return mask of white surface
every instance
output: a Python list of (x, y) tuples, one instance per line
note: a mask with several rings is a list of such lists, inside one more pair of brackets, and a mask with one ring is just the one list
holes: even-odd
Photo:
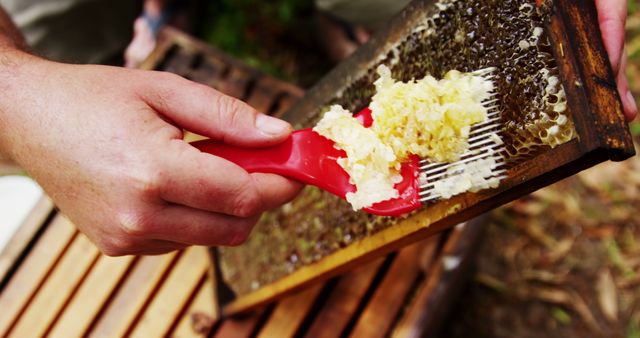
[(0, 251), (1, 251), (35, 205), (43, 194), (42, 190), (34, 181), (27, 177), (21, 176), (0, 176)]

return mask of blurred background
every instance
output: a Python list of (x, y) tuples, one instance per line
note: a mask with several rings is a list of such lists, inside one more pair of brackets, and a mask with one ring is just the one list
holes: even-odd
[[(640, 156), (621, 163), (605, 163), (491, 212), (483, 245), (477, 259), (476, 271), (444, 326), (443, 337), (615, 337), (640, 338), (640, 188)], [(319, 41), (325, 38), (316, 28), (313, 2), (309, 0), (278, 0), (257, 2), (250, 0), (217, 0), (208, 10), (196, 31), (200, 38), (251, 65), (277, 77), (306, 88), (310, 87), (333, 66)], [(0, 160), (0, 249), (42, 194), (41, 190), (15, 167)], [(627, 72), (635, 98), (640, 98), (640, 6), (636, 0), (630, 0), (627, 30), (627, 46), (631, 58)], [(636, 142), (640, 142), (640, 123), (638, 119), (630, 125)]]

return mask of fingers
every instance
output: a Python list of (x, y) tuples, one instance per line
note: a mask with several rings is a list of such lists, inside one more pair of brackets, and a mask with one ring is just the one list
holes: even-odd
[[(202, 152), (176, 137), (158, 145), (153, 155), (157, 160), (149, 184), (144, 184), (146, 200), (156, 205), (143, 214), (128, 218), (124, 227), (130, 237), (153, 239), (187, 245), (236, 245), (243, 242), (263, 211), (280, 205), (292, 199), (300, 189), (301, 185), (276, 175), (262, 174), (250, 174), (240, 167), (228, 161)], [(247, 147), (256, 147), (272, 145), (282, 141), (291, 133), (291, 127), (288, 123), (259, 113), (244, 103), (219, 93), (212, 89), (169, 74), (160, 73), (146, 74), (155, 80), (146, 82), (146, 90), (138, 95), (153, 109), (164, 118), (183, 128), (229, 144)]]
[(189, 245), (172, 241), (156, 240), (148, 240), (144, 242), (137, 245), (137, 249), (133, 249), (131, 255), (160, 255), (168, 253), (174, 251), (186, 249)]
[(213, 213), (182, 206), (174, 205), (169, 205), (157, 213), (148, 221), (151, 223), (141, 225), (141, 229), (146, 231), (152, 237), (162, 240), (170, 241), (192, 245), (221, 246), (222, 245), (229, 246), (238, 245), (246, 241), (254, 224), (258, 221), (259, 215), (246, 218), (241, 218)]
[(596, 0), (596, 5), (598, 12), (599, 23), (605, 47), (610, 58), (613, 70), (617, 74), (620, 69), (622, 54), (624, 43), (625, 25), (627, 14), (627, 2), (624, 0)]
[(249, 174), (245, 170), (226, 160), (206, 153), (201, 153), (182, 141), (175, 140), (166, 150), (171, 154), (166, 160), (167, 167), (166, 172), (157, 184), (160, 188), (160, 198), (168, 202), (206, 211), (219, 213), (239, 217), (250, 217), (278, 206), (291, 200), (301, 189), (302, 185), (278, 175), (268, 174)]
[(135, 245), (131, 245), (126, 251), (126, 255), (159, 255), (168, 253), (173, 251), (180, 250), (187, 248), (190, 245), (175, 242), (171, 241), (159, 240), (142, 240), (139, 242), (135, 242)]
[[(180, 163), (194, 163), (194, 167), (186, 166), (173, 172), (174, 177), (168, 181), (180, 184), (166, 186), (162, 193), (164, 200), (174, 202), (163, 207), (149, 217), (135, 219), (139, 222), (150, 222), (146, 224), (134, 224), (133, 228), (153, 238), (193, 245), (238, 245), (245, 241), (254, 225), (263, 211), (279, 206), (291, 200), (301, 190), (301, 184), (273, 174), (250, 174), (231, 163), (208, 154), (198, 153), (193, 158), (189, 158), (192, 154), (187, 155)], [(202, 163), (212, 162), (210, 166)]]
[(291, 126), (286, 122), (260, 113), (243, 102), (220, 93), (206, 86), (189, 81), (170, 74), (156, 73), (157, 81), (152, 81), (150, 90), (145, 94), (145, 99), (150, 106), (182, 127), (193, 132), (234, 145), (250, 147), (266, 146), (276, 144), (284, 140), (291, 133)]
[(183, 249), (189, 246), (189, 245), (172, 241), (142, 238), (125, 237), (119, 238), (112, 237), (105, 240), (96, 242), (99, 248), (105, 255), (110, 256), (139, 255), (157, 255), (164, 254), (169, 252)]
[(150, 255), (162, 254), (176, 250), (180, 250), (192, 245), (213, 246), (235, 246), (245, 242), (255, 224), (259, 219), (259, 215), (246, 218), (241, 218), (213, 213), (177, 205), (162, 205), (153, 213), (145, 217), (136, 218), (134, 223), (130, 217), (121, 227), (122, 231), (96, 241), (101, 251), (108, 256), (139, 255), (139, 254)]
[(617, 86), (623, 106), (625, 116), (629, 122), (634, 119), (638, 109), (634, 98), (628, 86), (628, 81), (625, 74), (628, 57), (624, 45), (625, 25), (627, 14), (627, 1), (623, 0), (596, 0), (599, 22), (603, 40), (606, 49), (616, 78)]
[(263, 208), (266, 210), (275, 208), (292, 200), (300, 191), (304, 187), (301, 183), (288, 179), (278, 175), (270, 174), (254, 173), (250, 175), (254, 178), (258, 192), (261, 198)]
[(149, 56), (155, 47), (156, 43), (156, 38), (153, 33), (147, 22), (144, 18), (140, 17), (134, 21), (134, 34), (133, 38), (127, 47), (124, 54), (125, 58), (125, 67), (130, 68), (136, 68)]
[(242, 168), (224, 159), (200, 152), (188, 144), (180, 140), (174, 140), (164, 149), (167, 153), (163, 157), (165, 167), (154, 185), (158, 186), (159, 197), (165, 201), (198, 209), (240, 217), (247, 217), (256, 215), (264, 210), (262, 199), (253, 178)]

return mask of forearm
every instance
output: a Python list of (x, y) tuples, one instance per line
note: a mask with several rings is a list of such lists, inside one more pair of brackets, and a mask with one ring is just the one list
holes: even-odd
[(26, 42), (24, 38), (4, 9), (0, 6), (0, 47), (2, 50), (9, 49), (15, 49), (26, 50), (27, 46)]
[(22, 126), (20, 122), (26, 119), (23, 113), (18, 113), (18, 107), (23, 103), (18, 96), (28, 91), (29, 86), (24, 86), (27, 75), (32, 71), (26, 72), (27, 68), (32, 69), (27, 66), (38, 62), (38, 58), (27, 53), (27, 48), (26, 43), (21, 34), (3, 8), (0, 6), (0, 92), (3, 92), (0, 96), (0, 161), (16, 161), (14, 144), (20, 133)]
[(0, 48), (0, 91), (3, 93), (0, 96), (0, 158), (8, 159), (14, 161), (18, 161), (16, 156), (19, 151), (17, 145), (18, 141), (24, 137), (28, 137), (24, 133), (25, 129), (24, 122), (32, 118), (31, 111), (22, 109), (23, 105), (31, 100), (35, 99), (38, 95), (35, 91), (35, 87), (32, 80), (35, 69), (29, 65), (36, 64), (38, 58), (26, 53), (13, 44), (4, 44), (12, 42), (9, 40), (1, 40), (3, 45)]

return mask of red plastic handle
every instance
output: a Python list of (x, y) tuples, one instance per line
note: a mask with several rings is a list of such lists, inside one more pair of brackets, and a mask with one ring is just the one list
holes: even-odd
[(421, 205), (419, 193), (419, 174), (420, 160), (418, 156), (412, 155), (407, 162), (402, 163), (400, 174), (404, 179), (393, 187), (399, 192), (399, 197), (392, 199), (376, 203), (367, 208), (363, 208), (363, 210), (374, 215), (385, 216), (401, 216), (418, 209)]
[[(293, 132), (289, 138), (282, 143), (274, 146), (262, 148), (242, 148), (210, 140), (197, 141), (191, 144), (200, 150), (226, 159), (237, 164), (249, 172), (257, 172), (279, 174), (309, 184), (317, 186), (344, 199), (347, 192), (356, 192), (356, 187), (349, 182), (349, 175), (337, 162), (338, 158), (347, 156), (345, 152), (334, 147), (334, 142), (320, 135), (311, 129), (301, 129)], [(403, 180), (394, 186), (401, 195), (397, 198), (380, 202), (362, 210), (370, 213), (383, 216), (399, 216), (420, 208), (418, 179), (419, 171), (419, 160), (417, 156), (412, 156), (409, 161), (402, 164), (401, 173)], [(372, 125), (371, 111), (367, 107), (355, 116), (366, 128)]]
[(356, 190), (355, 186), (349, 183), (349, 176), (343, 168), (337, 163), (337, 158), (346, 157), (345, 152), (334, 147), (334, 142), (320, 135), (311, 129), (301, 129), (293, 132), (289, 138), (282, 143), (274, 146), (262, 148), (244, 148), (227, 145), (219, 142), (208, 140), (193, 142), (194, 146), (202, 151), (224, 158), (240, 166), (249, 172), (273, 173), (288, 177), (305, 183), (317, 186), (338, 196), (344, 198), (347, 192), (352, 192)]

